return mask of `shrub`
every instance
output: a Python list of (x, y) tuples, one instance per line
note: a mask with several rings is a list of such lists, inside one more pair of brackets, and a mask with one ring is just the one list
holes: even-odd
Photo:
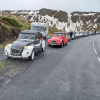
[(2, 20), (4, 20), (8, 22), (13, 26), (17, 27), (21, 27), (19, 28), (24, 27), (22, 25), (17, 22), (13, 17), (13, 19), (11, 18), (3, 17)]

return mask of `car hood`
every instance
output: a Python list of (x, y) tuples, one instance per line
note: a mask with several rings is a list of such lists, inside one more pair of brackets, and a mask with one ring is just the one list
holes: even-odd
[(11, 47), (12, 49), (16, 49), (22, 51), (24, 47), (25, 46), (29, 45), (34, 41), (26, 41), (18, 40), (13, 42)]
[(61, 39), (63, 38), (58, 36), (56, 37), (52, 37), (51, 40), (56, 40)]

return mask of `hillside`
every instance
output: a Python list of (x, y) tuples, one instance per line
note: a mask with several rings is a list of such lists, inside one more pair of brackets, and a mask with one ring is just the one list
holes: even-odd
[(0, 43), (3, 43), (1, 44), (0, 45), (0, 49), (1, 47), (2, 46), (8, 43), (9, 42), (10, 42), (17, 38), (19, 34), (20, 30), (18, 27), (15, 27), (13, 26), (8, 22), (4, 20), (0, 20)]
[(98, 12), (73, 12), (70, 14), (66, 13), (68, 12), (62, 11), (60, 9), (60, 11), (48, 9), (43, 8), (43, 9), (38, 10), (34, 11), (30, 10), (25, 10), (11, 11), (5, 10), (7, 11), (1, 11), (0, 16), (12, 17), (17, 18), (21, 18), (26, 20), (25, 24), (28, 24), (32, 22), (43, 22), (48, 23), (51, 28), (55, 28), (56, 30), (69, 31), (71, 30), (76, 31), (90, 31), (94, 29), (95, 30), (99, 30), (100, 32), (100, 13)]
[(96, 30), (100, 30), (100, 13), (98, 12), (72, 12), (71, 15), (71, 19), (72, 23), (80, 23), (81, 28), (85, 30), (90, 30), (95, 29)]

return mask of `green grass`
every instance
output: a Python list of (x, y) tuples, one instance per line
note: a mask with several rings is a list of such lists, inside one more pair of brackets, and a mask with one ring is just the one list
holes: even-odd
[(0, 61), (0, 65), (1, 67), (5, 65), (5, 63), (1, 62)]
[(22, 18), (16, 17), (13, 18), (24, 27), (20, 28), (22, 30), (29, 30), (29, 29), (31, 22), (27, 23), (26, 24), (26, 20)]
[(11, 65), (8, 67), (13, 68), (14, 68), (14, 65)]
[(0, 71), (3, 72), (1, 71), (5, 69), (5, 63), (1, 62), (0, 63)]
[(5, 69), (5, 66), (1, 66), (3, 67), (0, 67), (0, 69), (3, 69), (1, 70)]
[(8, 63), (9, 65), (11, 62), (11, 60), (9, 60)]

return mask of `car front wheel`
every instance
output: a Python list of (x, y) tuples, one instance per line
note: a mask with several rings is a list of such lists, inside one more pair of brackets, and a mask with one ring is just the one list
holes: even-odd
[(62, 41), (61, 48), (63, 47), (63, 43)]
[(28, 58), (31, 62), (34, 58), (35, 56), (35, 53), (33, 49), (31, 56)]
[(8, 56), (7, 54), (7, 58), (11, 58)]
[(45, 50), (45, 48), (46, 47), (42, 48), (42, 52), (46, 51)]
[(48, 46), (51, 46), (49, 43)]

